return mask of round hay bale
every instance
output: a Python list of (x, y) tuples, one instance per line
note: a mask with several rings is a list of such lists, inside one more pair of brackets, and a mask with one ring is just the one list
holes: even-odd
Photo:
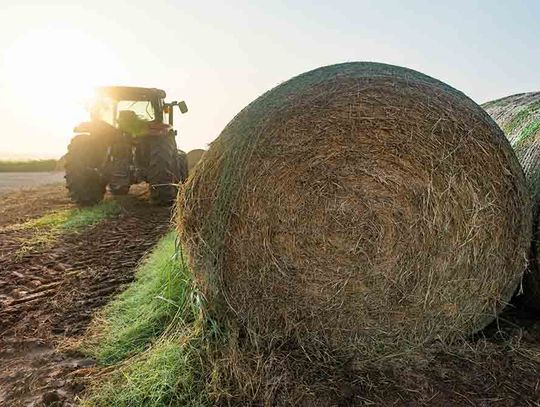
[(522, 166), (533, 201), (533, 223), (531, 243), (529, 254), (529, 268), (523, 279), (523, 293), (522, 300), (528, 306), (540, 311), (540, 260), (539, 256), (540, 244), (540, 92), (514, 95), (487, 103), (483, 106), (501, 127), (509, 140)]
[(403, 347), (439, 339), (448, 341), (477, 331), (494, 319), (516, 288), (525, 268), (530, 212), (524, 176), (505, 136), (484, 110), (460, 92), (439, 81), (412, 70), (383, 64), (358, 62), (323, 67), (295, 77), (259, 97), (236, 116), (212, 144), (179, 197), (177, 225), (193, 269), (214, 313), (236, 318), (256, 339), (293, 338), (302, 345), (324, 343), (341, 350), (382, 349), (385, 345)]
[(190, 174), (192, 170), (195, 166), (201, 159), (206, 150), (202, 149), (195, 149), (193, 150), (192, 150), (187, 153), (188, 167), (188, 171)]

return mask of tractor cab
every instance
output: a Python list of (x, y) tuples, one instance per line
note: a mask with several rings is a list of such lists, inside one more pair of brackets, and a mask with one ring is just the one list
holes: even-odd
[(165, 102), (166, 92), (160, 89), (150, 88), (116, 86), (112, 87), (101, 87), (96, 90), (96, 96), (89, 109), (92, 121), (103, 121), (116, 128), (120, 128), (123, 126), (133, 126), (137, 131), (137, 119), (140, 127), (140, 122), (157, 124), (161, 123), (173, 126), (174, 122), (174, 107), (177, 106), (181, 113), (186, 113), (188, 109), (184, 101), (179, 102), (175, 101), (169, 103)]

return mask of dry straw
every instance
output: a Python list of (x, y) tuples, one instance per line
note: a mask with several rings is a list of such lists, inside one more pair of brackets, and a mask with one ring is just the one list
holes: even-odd
[(522, 166), (533, 198), (533, 224), (531, 246), (529, 257), (529, 269), (524, 278), (523, 285), (523, 299), (526, 304), (540, 311), (540, 261), (539, 257), (540, 225), (540, 92), (514, 95), (487, 103), (483, 106), (502, 128), (511, 143)]
[(492, 321), (516, 289), (525, 267), (530, 223), (528, 195), (523, 174), (504, 134), (484, 111), (462, 93), (428, 76), (402, 67), (362, 62), (329, 66), (302, 74), (265, 93), (239, 113), (212, 144), (179, 198), (177, 225), (192, 266), (214, 314), (238, 322), (257, 343), (292, 341), (306, 348), (319, 344), (348, 353), (369, 350), (401, 349), (437, 340), (448, 341), (477, 331)]

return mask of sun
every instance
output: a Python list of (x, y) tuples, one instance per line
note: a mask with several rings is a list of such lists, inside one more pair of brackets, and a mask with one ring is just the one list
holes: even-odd
[(39, 123), (40, 127), (56, 134), (64, 140), (68, 141), (73, 126), (87, 116), (85, 109), (85, 100), (91, 96), (96, 86), (120, 82), (126, 77), (121, 63), (111, 48), (76, 29), (47, 27), (37, 30), (29, 31), (17, 39), (3, 52), (4, 82), (16, 115), (31, 110), (31, 119), (34, 124)]

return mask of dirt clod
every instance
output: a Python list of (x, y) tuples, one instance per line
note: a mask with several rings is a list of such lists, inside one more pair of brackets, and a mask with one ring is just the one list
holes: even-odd
[(58, 391), (54, 390), (56, 391), (50, 391), (44, 394), (42, 398), (42, 401), (44, 405), (49, 406), (59, 405), (65, 398), (65, 391), (63, 395)]

